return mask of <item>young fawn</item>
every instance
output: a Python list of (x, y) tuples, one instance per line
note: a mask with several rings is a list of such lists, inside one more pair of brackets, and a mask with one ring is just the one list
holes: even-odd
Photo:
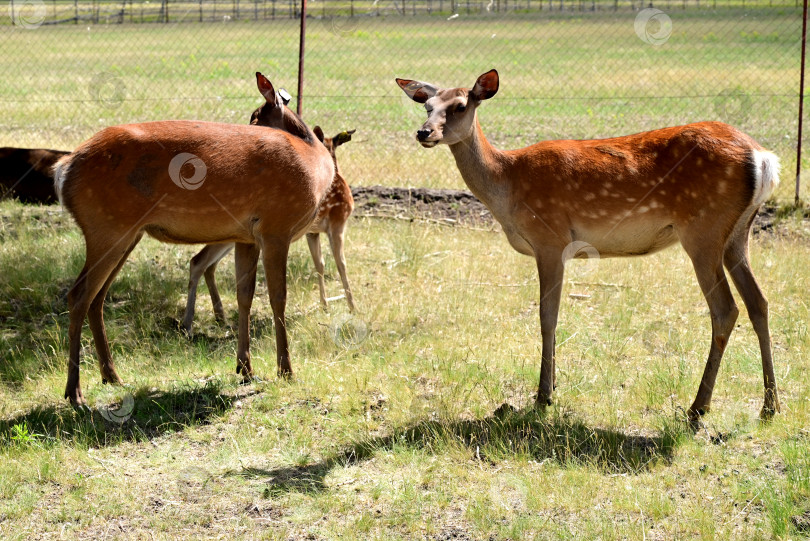
[(249, 350), (249, 315), (254, 293), (258, 258), (262, 255), (276, 332), (278, 374), (285, 377), (292, 373), (285, 321), (287, 257), (290, 243), (305, 234), (333, 180), (336, 168), (329, 152), (302, 120), (287, 108), (269, 80), (257, 72), (257, 84), (266, 101), (253, 116), (270, 120), (263, 124), (284, 128), (189, 121), (167, 121), (115, 126), (100, 131), (55, 166), (55, 187), (61, 203), (69, 210), (85, 236), (86, 262), (67, 297), (70, 311), (68, 376), (65, 395), (75, 406), (84, 403), (78, 376), (83, 320), (88, 317), (104, 382), (121, 383), (113, 363), (103, 323), (103, 300), (113, 280), (144, 233), (167, 243), (236, 243), (237, 297), (239, 316), (237, 371), (247, 380), (253, 376)]
[(687, 412), (692, 423), (708, 411), (720, 362), (738, 314), (723, 268), (724, 264), (746, 306), (759, 341), (764, 377), (764, 404), (760, 415), (767, 419), (779, 410), (768, 324), (768, 304), (751, 270), (748, 247), (750, 230), (759, 206), (770, 196), (779, 181), (779, 160), (750, 137), (730, 126), (717, 122), (703, 122), (608, 139), (544, 141), (519, 150), (499, 151), (486, 140), (477, 118), (477, 108), (499, 90), (499, 75), (494, 69), (480, 76), (471, 88), (442, 88), (415, 80), (397, 79), (398, 86), (414, 101), (424, 104), (428, 117), (417, 133), (417, 140), (425, 148), (448, 144), (465, 183), (499, 221), (513, 249), (536, 259), (540, 285), (540, 317), (542, 341), (541, 373), (536, 402), (541, 405), (550, 404), (555, 383), (555, 337), (565, 259), (587, 256), (585, 248), (596, 251), (601, 258), (650, 254), (680, 241), (691, 260), (711, 314), (712, 339), (705, 369), (695, 400)]
[[(324, 271), (324, 259), (321, 252), (320, 233), (325, 233), (329, 240), (330, 246), (343, 286), (350, 312), (355, 310), (352, 293), (348, 281), (343, 247), (345, 227), (354, 207), (351, 189), (340, 172), (335, 152), (337, 147), (349, 141), (355, 130), (344, 131), (331, 138), (324, 137), (323, 131), (316, 125), (313, 130), (315, 134), (331, 154), (335, 168), (335, 175), (329, 190), (319, 206), (317, 216), (307, 230), (306, 237), (318, 278), (321, 304), (325, 310), (328, 306), (325, 290)], [(186, 333), (191, 336), (196, 300), (196, 291), (200, 279), (203, 275), (210, 294), (216, 321), (225, 321), (225, 315), (215, 278), (216, 267), (220, 260), (233, 249), (233, 244), (212, 244), (205, 247), (191, 259), (187, 303), (182, 325)]]

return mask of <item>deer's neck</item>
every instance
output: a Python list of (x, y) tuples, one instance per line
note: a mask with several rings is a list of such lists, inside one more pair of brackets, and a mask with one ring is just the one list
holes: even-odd
[(491, 145), (484, 135), (476, 116), (470, 137), (458, 143), (449, 146), (454, 156), (459, 170), (465, 182), (474, 195), (486, 205), (494, 214), (498, 214), (497, 207), (499, 202), (505, 202), (508, 177), (508, 160), (506, 155)]

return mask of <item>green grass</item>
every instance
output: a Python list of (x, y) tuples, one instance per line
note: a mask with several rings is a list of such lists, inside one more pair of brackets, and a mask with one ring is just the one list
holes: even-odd
[[(184, 309), (187, 261), (194, 250), (145, 240), (135, 251), (110, 291), (105, 318), (117, 366), (128, 387), (101, 386), (88, 329), (83, 340), (82, 383), (93, 413), (74, 412), (62, 398), (67, 350), (65, 293), (82, 264), (82, 239), (69, 218), (55, 207), (27, 208), (5, 201), (0, 236), (0, 519), (0, 538), (17, 540), (50, 533), (76, 539), (119, 536), (354, 539), (467, 538), (473, 539), (692, 538), (755, 539), (801, 537), (801, 519), (809, 510), (807, 428), (809, 422), (807, 266), (810, 244), (806, 223), (781, 217), (780, 234), (756, 237), (751, 248), (756, 273), (771, 302), (771, 330), (783, 413), (765, 425), (757, 419), (763, 392), (757, 340), (743, 312), (727, 350), (705, 427), (693, 436), (683, 422), (683, 411), (696, 392), (710, 336), (708, 312), (685, 254), (675, 248), (650, 257), (570, 265), (558, 331), (557, 404), (543, 415), (530, 407), (538, 380), (540, 341), (534, 263), (514, 253), (500, 233), (412, 222), (354, 219), (348, 233), (349, 272), (361, 312), (347, 323), (344, 301), (333, 302), (330, 314), (320, 311), (316, 283), (304, 243), (293, 246), (289, 271), (289, 326), (296, 377), (291, 383), (275, 379), (275, 349), (267, 291), (261, 278), (253, 311), (253, 363), (262, 381), (243, 387), (234, 372), (236, 306), (232, 273), (226, 263), (219, 274), (229, 325), (216, 325), (203, 289), (193, 341), (184, 338), (174, 325)], [(127, 393), (132, 399), (132, 416), (121, 425), (104, 419), (98, 408), (125, 406)], [(360, 328), (360, 341), (335, 339), (337, 328)], [(328, 287), (333, 295), (341, 290), (330, 260)]]
[[(357, 17), (338, 28), (328, 19), (308, 21), (304, 115), (310, 123), (322, 125), (328, 133), (356, 127), (357, 135), (340, 157), (352, 183), (459, 188), (463, 186), (452, 160), (441, 151), (421, 151), (414, 142), (414, 134), (425, 118), (424, 110), (403, 96), (393, 77), (415, 78), (447, 86), (470, 86), (478, 75), (494, 66), (501, 74), (501, 92), (479, 110), (486, 135), (500, 148), (517, 148), (544, 139), (607, 137), (702, 120), (722, 120), (741, 128), (781, 157), (785, 174), (775, 199), (792, 202), (796, 143), (801, 11), (789, 6), (715, 10), (665, 8), (672, 21), (672, 33), (664, 44), (655, 47), (639, 39), (634, 28), (635, 12), (470, 15), (447, 21), (445, 17)], [(279, 20), (259, 23), (185, 23), (162, 25), (57, 25), (28, 30), (0, 28), (4, 46), (0, 67), (8, 76), (0, 80), (0, 145), (72, 148), (103, 127), (112, 124), (171, 118), (191, 118), (242, 123), (261, 101), (252, 74), (260, 69), (276, 84), (296, 92), (298, 22)]]

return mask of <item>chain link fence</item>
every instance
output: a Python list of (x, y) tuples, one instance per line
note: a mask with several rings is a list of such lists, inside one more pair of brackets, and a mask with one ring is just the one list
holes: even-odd
[[(303, 108), (306, 121), (323, 126), (327, 134), (356, 127), (356, 141), (342, 149), (341, 164), (351, 183), (439, 187), (463, 187), (453, 161), (445, 152), (419, 149), (413, 137), (426, 114), (394, 84), (394, 77), (417, 79), (443, 86), (471, 86), (478, 75), (494, 67), (501, 73), (501, 91), (480, 109), (480, 120), (487, 135), (499, 148), (517, 148), (543, 139), (608, 137), (701, 120), (722, 120), (743, 129), (783, 159), (783, 181), (776, 198), (793, 200), (801, 43), (801, 5), (795, 0), (671, 0), (653, 3), (611, 0), (310, 0), (308, 7)], [(243, 123), (261, 101), (252, 73), (259, 70), (294, 94), (298, 69), (299, 3), (286, 0), (155, 0), (12, 0), (0, 20), (0, 69), (0, 145), (71, 148), (105, 125), (173, 117)]]

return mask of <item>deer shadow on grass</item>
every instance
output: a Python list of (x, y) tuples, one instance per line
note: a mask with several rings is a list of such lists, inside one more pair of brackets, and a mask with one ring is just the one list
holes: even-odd
[(159, 390), (145, 386), (135, 389), (116, 387), (115, 402), (95, 407), (75, 410), (66, 404), (56, 403), (39, 406), (10, 418), (0, 419), (0, 448), (11, 445), (47, 445), (60, 441), (82, 446), (95, 447), (115, 445), (125, 441), (147, 441), (162, 435), (176, 432), (190, 426), (206, 424), (230, 410), (235, 401), (258, 391), (246, 389), (235, 394), (223, 394), (224, 381), (209, 380), (201, 384), (192, 381), (174, 383), (169, 390)]
[[(63, 277), (50, 282), (26, 280), (22, 271), (20, 275), (0, 277), (0, 362), (0, 380), (14, 384), (22, 383), (28, 378), (34, 378), (40, 373), (53, 370), (56, 362), (65, 367), (67, 359), (67, 332), (69, 325), (67, 295), (75, 279)], [(116, 326), (139, 328), (138, 337), (153, 343), (174, 342), (181, 345), (185, 342), (198, 347), (207, 347), (213, 350), (237, 344), (238, 312), (230, 309), (225, 322), (213, 322), (213, 318), (198, 317), (190, 341), (178, 324), (183, 315), (178, 299), (185, 300), (186, 284), (177, 278), (165, 277), (159, 280), (144, 280), (142, 271), (135, 268), (132, 272), (117, 279), (106, 297), (104, 313), (108, 330), (114, 337)], [(273, 317), (269, 308), (260, 312), (255, 305), (251, 313), (251, 341), (265, 335), (274, 335)], [(288, 308), (287, 318), (288, 326), (307, 316)], [(309, 288), (315, 284), (315, 276), (291, 276)], [(113, 338), (111, 345), (114, 357), (128, 344)], [(85, 321), (84, 334), (89, 337), (89, 329)], [(36, 276), (37, 272), (28, 268), (28, 274)], [(141, 318), (151, 318), (147, 323), (140, 322)]]
[(678, 445), (689, 432), (686, 423), (673, 423), (658, 434), (650, 436), (628, 434), (616, 429), (591, 427), (569, 412), (558, 410), (546, 413), (530, 408), (518, 411), (508, 406), (501, 406), (493, 415), (482, 419), (441, 421), (423, 420), (408, 426), (395, 429), (391, 434), (353, 442), (338, 452), (319, 462), (302, 466), (286, 466), (270, 470), (259, 468), (246, 468), (230, 474), (253, 478), (268, 478), (265, 494), (269, 496), (279, 493), (321, 491), (328, 490), (324, 479), (333, 468), (361, 464), (379, 452), (402, 448), (418, 449), (431, 453), (449, 445), (461, 445), (469, 451), (472, 461), (481, 461), (493, 465), (508, 457), (523, 456), (539, 462), (550, 460), (563, 465), (574, 464), (591, 465), (606, 473), (638, 474), (661, 462), (669, 464)]

